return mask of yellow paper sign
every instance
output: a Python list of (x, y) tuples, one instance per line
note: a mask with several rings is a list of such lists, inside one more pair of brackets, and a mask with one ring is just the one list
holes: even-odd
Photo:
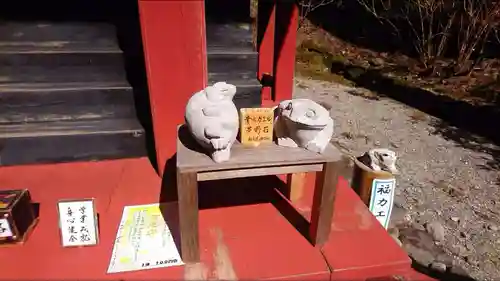
[(273, 130), (274, 112), (272, 108), (244, 108), (240, 110), (240, 123), (241, 121), (240, 129), (241, 143), (245, 145), (253, 146), (257, 146), (261, 143), (268, 143), (272, 142), (273, 136)]
[(180, 255), (169, 227), (164, 219), (162, 211), (170, 210), (172, 205), (155, 203), (153, 204), (134, 206), (125, 206), (123, 212), (121, 221), (119, 225), (108, 269), (108, 273), (113, 273), (149, 269), (172, 266), (183, 265)]

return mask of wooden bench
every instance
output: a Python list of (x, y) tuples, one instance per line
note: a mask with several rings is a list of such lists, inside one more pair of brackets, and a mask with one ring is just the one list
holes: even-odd
[[(188, 132), (187, 127), (181, 125), (178, 130), (177, 147), (177, 184), (179, 208), (179, 217), (182, 258), (184, 262), (199, 262), (200, 258), (198, 230), (198, 181), (203, 181), (258, 176), (314, 172), (318, 172), (314, 195), (309, 233), (310, 242), (314, 245), (322, 245), (329, 237), (333, 212), (333, 206), (336, 190), (341, 153), (331, 144), (322, 155), (299, 148), (280, 147), (275, 144), (263, 144), (258, 147), (246, 147), (236, 142), (231, 151), (231, 160), (221, 163), (216, 163), (200, 149)], [(259, 192), (257, 188), (255, 192)]]

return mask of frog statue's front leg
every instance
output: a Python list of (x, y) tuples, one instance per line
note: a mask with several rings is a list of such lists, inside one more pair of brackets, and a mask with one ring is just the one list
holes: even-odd
[(217, 106), (206, 106), (208, 107), (204, 107), (202, 110), (203, 115), (207, 117), (216, 117), (220, 116), (221, 112), (221, 109)]
[(334, 124), (333, 119), (330, 118), (325, 128), (318, 132), (318, 133), (314, 138), (313, 140), (308, 143), (305, 147), (307, 150), (318, 153), (323, 153), (331, 139), (334, 129)]
[(211, 157), (214, 161), (218, 163), (226, 161), (230, 159), (230, 153), (232, 145), (232, 137), (235, 130), (231, 124), (217, 123), (208, 124), (205, 130), (205, 134), (209, 140), (212, 146)]
[(289, 138), (288, 130), (285, 123), (284, 124), (284, 120), (279, 117), (275, 120), (275, 124), (274, 129), (277, 140), (279, 146), (292, 147), (298, 147), (298, 145), (290, 136)]

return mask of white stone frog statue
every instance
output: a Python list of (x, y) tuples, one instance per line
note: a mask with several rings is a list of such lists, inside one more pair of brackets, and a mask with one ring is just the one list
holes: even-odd
[(290, 147), (301, 147), (317, 153), (323, 153), (325, 149), (330, 141), (334, 131), (334, 122), (329, 113), (325, 108), (313, 101), (308, 99), (292, 99), (282, 101), (275, 110), (276, 114), (275, 125), (274, 129), (276, 134), (278, 145)]
[(369, 167), (373, 170), (378, 172), (383, 171), (388, 172), (394, 174), (398, 174), (398, 171), (395, 164), (396, 164), (397, 156), (395, 152), (391, 150), (384, 148), (376, 148), (370, 150), (358, 159), (360, 161), (364, 164)]
[(229, 160), (232, 146), (236, 139), (239, 128), (239, 115), (233, 100), (236, 90), (236, 86), (223, 82), (218, 82), (194, 94), (189, 100), (186, 106), (185, 115), (185, 120), (189, 130), (196, 141), (204, 148), (208, 151), (211, 158), (218, 163)]

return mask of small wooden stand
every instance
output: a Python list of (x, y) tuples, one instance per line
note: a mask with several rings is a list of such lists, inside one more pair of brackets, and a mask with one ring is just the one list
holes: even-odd
[(231, 151), (231, 160), (221, 163), (216, 163), (202, 151), (197, 151), (196, 146), (186, 127), (182, 126), (178, 128), (177, 151), (177, 183), (179, 206), (179, 214), (182, 258), (184, 262), (200, 262), (198, 228), (198, 181), (203, 181), (258, 176), (312, 172), (318, 172), (314, 195), (309, 233), (311, 242), (315, 245), (322, 245), (329, 237), (333, 213), (333, 207), (338, 177), (338, 165), (341, 159), (341, 153), (330, 144), (324, 154), (318, 154), (299, 148), (280, 147), (273, 143), (269, 144), (263, 144), (256, 148), (246, 147), (236, 142)]

